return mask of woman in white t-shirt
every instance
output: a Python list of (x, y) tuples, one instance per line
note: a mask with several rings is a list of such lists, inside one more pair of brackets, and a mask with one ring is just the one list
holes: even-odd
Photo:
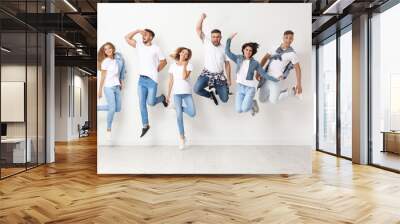
[(266, 79), (271, 81), (278, 82), (279, 80), (266, 73), (261, 66), (258, 61), (253, 58), (256, 53), (259, 45), (254, 42), (249, 42), (242, 45), (242, 54), (236, 54), (232, 52), (230, 48), (232, 39), (238, 34), (234, 32), (227, 40), (225, 50), (226, 55), (234, 62), (236, 63), (236, 67), (237, 83), (235, 109), (238, 113), (242, 113), (250, 111), (253, 116), (259, 111), (258, 105), (256, 100), (254, 99), (258, 83), (257, 76), (256, 77), (257, 72)]
[[(183, 47), (179, 47), (171, 56), (175, 61), (169, 68), (169, 85), (167, 99), (168, 104), (170, 102), (171, 91), (173, 91), (174, 97), (174, 102), (177, 116), (177, 120), (178, 128), (180, 136), (179, 143), (179, 148), (183, 149), (185, 145), (185, 139), (183, 119), (183, 113), (185, 113), (191, 117), (194, 117), (196, 113), (192, 95), (192, 88), (189, 80), (192, 69), (193, 71), (192, 65), (189, 61), (192, 55), (192, 53), (190, 49)], [(184, 101), (185, 106), (182, 105)]]
[(107, 134), (109, 135), (111, 131), (112, 122), (114, 117), (115, 112), (121, 112), (121, 90), (124, 86), (125, 72), (126, 74), (125, 68), (124, 61), (121, 54), (116, 52), (115, 47), (112, 43), (108, 42), (101, 46), (98, 52), (98, 68), (101, 72), (100, 85), (99, 84), (98, 96), (99, 100), (103, 95), (103, 89), (107, 101), (107, 105), (99, 105), (98, 108), (99, 111), (107, 111)]

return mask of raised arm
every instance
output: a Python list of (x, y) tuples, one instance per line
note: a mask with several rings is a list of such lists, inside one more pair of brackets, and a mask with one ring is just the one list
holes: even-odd
[(139, 33), (143, 34), (144, 31), (139, 29), (136, 30), (131, 32), (126, 35), (125, 38), (126, 42), (133, 47), (136, 48), (136, 40), (132, 38), (137, 34)]
[(196, 31), (199, 37), (202, 41), (204, 41), (205, 35), (202, 29), (203, 22), (206, 17), (206, 14), (204, 13), (202, 13), (200, 18), (196, 25)]
[(256, 71), (264, 78), (268, 80), (275, 81), (273, 82), (278, 82), (279, 80), (269, 75), (268, 74), (262, 67), (258, 62), (256, 63), (258, 63)]
[(227, 39), (225, 49), (225, 53), (228, 57), (229, 58), (235, 62), (236, 64), (238, 56), (238, 55), (235, 54), (231, 52), (230, 46), (231, 44), (232, 39), (238, 34), (236, 33), (233, 34)]

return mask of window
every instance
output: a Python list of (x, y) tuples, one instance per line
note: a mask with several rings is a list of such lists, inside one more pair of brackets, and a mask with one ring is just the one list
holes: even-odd
[(318, 140), (318, 149), (332, 153), (336, 153), (336, 39), (332, 38), (334, 39), (324, 44), (319, 46), (318, 51), (318, 94)]
[(398, 74), (390, 74), (390, 130), (400, 130), (400, 99), (399, 101), (400, 93), (400, 73), (396, 73)]
[(340, 150), (340, 154), (345, 157), (352, 158), (352, 38), (351, 25), (340, 37), (340, 123), (340, 144), (341, 142)]
[(400, 4), (399, 4), (379, 14), (375, 14), (371, 19), (372, 43), (371, 53), (372, 67), (370, 83), (371, 89), (371, 93), (370, 102), (371, 106), (370, 117), (371, 122), (370, 129), (372, 145), (370, 153), (370, 160), (372, 164), (400, 171), (400, 131), (400, 93), (400, 69), (398, 60), (398, 56), (400, 51), (400, 34), (397, 29), (400, 18)]

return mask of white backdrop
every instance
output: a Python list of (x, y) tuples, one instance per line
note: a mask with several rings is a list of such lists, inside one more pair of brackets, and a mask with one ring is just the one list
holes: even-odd
[[(311, 146), (313, 142), (313, 89), (311, 71), (311, 4), (268, 4), (258, 3), (184, 4), (180, 3), (176, 4), (117, 4), (103, 3), (98, 5), (98, 47), (108, 41), (114, 43), (118, 51), (122, 53), (126, 61), (127, 72), (127, 80), (126, 87), (122, 93), (122, 111), (115, 116), (113, 126), (112, 140), (113, 145), (176, 145), (178, 141), (178, 134), (175, 110), (165, 109), (161, 104), (154, 107), (149, 107), (149, 118), (151, 129), (144, 138), (138, 138), (142, 128), (138, 103), (137, 88), (138, 73), (137, 60), (137, 50), (126, 43), (123, 37), (129, 32), (139, 28), (151, 28), (156, 34), (153, 42), (159, 45), (166, 56), (173, 52), (177, 47), (184, 46), (192, 49), (193, 55), (191, 62), (194, 67), (191, 77), (191, 82), (193, 86), (203, 66), (203, 49), (202, 44), (195, 31), (196, 24), (202, 12), (206, 13), (207, 17), (203, 25), (203, 29), (207, 36), (213, 28), (222, 30), (223, 44), (231, 33), (238, 32), (232, 44), (232, 51), (239, 54), (241, 46), (244, 42), (253, 41), (257, 42), (261, 45), (255, 57), (259, 61), (267, 50), (275, 50), (281, 43), (283, 32), (289, 29), (295, 31), (295, 39), (293, 46), (299, 56), (303, 77), (303, 100), (291, 98), (276, 104), (260, 104), (260, 111), (254, 118), (249, 113), (239, 114), (235, 112), (234, 107), (235, 95), (231, 95), (228, 103), (217, 106), (210, 100), (199, 96), (193, 93), (197, 114), (195, 118), (190, 118), (185, 115), (185, 132), (190, 144), (197, 145), (302, 145)], [(98, 144), (103, 146), (106, 127), (106, 112), (98, 112)], [(159, 75), (159, 83), (158, 94), (167, 92), (168, 68), (173, 61), (168, 57), (168, 64)], [(233, 79), (236, 79), (234, 62), (231, 62)], [(294, 83), (294, 71), (288, 81)], [(235, 82), (230, 91), (236, 93)], [(99, 103), (105, 103), (104, 97)]]

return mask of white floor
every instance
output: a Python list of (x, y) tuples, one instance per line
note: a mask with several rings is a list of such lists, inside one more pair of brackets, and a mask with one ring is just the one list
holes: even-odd
[(97, 168), (98, 174), (310, 174), (312, 171), (312, 151), (310, 146), (190, 146), (181, 151), (177, 146), (98, 146), (98, 163)]

